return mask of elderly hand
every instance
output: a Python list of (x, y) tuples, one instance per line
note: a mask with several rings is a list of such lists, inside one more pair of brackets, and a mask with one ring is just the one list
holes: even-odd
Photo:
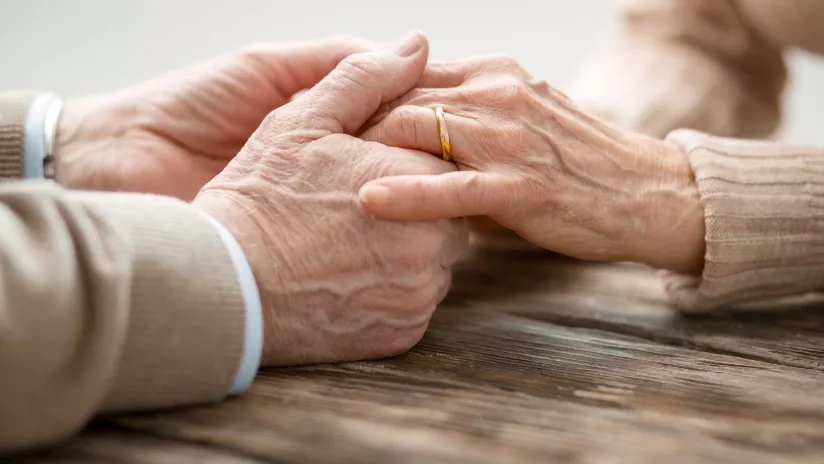
[(289, 101), (297, 92), (311, 87), (331, 71), (346, 56), (369, 48), (368, 44), (350, 39), (329, 39), (309, 43), (253, 46), (173, 74), (112, 94), (66, 101), (58, 129), (56, 147), (56, 178), (61, 184), (73, 188), (131, 191), (170, 195), (190, 201), (204, 184), (220, 172), (237, 153), (268, 113)]
[(378, 217), (397, 220), (428, 220), (478, 215), (486, 216), (537, 245), (581, 259), (616, 261), (631, 260), (678, 271), (697, 272), (703, 264), (703, 215), (689, 164), (680, 149), (654, 138), (622, 131), (581, 111), (572, 101), (543, 82), (536, 81), (512, 59), (494, 57), (430, 65), (418, 88), (387, 106), (378, 115), (362, 138), (394, 146), (424, 150), (440, 156), (441, 150), (433, 107), (443, 106), (454, 159), (461, 171), (437, 175), (410, 175), (390, 177), (369, 182), (360, 192), (364, 208)]
[(244, 250), (255, 275), (264, 305), (264, 365), (288, 365), (385, 357), (409, 350), (422, 336), (432, 313), (449, 288), (451, 268), (466, 248), (469, 238), (462, 220), (402, 223), (377, 220), (361, 211), (356, 192), (365, 182), (385, 175), (434, 175), (452, 171), (455, 167), (427, 154), (366, 142), (352, 136), (383, 103), (396, 98), (413, 87), (424, 71), (429, 49), (424, 37), (416, 33), (395, 51), (353, 55), (344, 60), (329, 76), (300, 98), (270, 113), (236, 158), (200, 192), (194, 202), (233, 233)]

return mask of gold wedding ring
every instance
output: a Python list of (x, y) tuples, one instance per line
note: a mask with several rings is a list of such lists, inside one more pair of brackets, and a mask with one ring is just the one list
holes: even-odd
[(442, 159), (445, 161), (451, 161), (451, 146), (446, 124), (443, 108), (439, 106), (434, 108), (436, 121), (442, 150)]

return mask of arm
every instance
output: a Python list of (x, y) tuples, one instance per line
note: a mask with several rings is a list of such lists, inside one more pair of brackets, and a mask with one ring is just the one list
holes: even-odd
[(48, 183), (6, 183), (0, 187), (0, 322), (0, 450), (12, 450), (56, 442), (79, 430), (96, 413), (166, 407), (216, 400), (225, 396), (233, 383), (244, 348), (244, 301), (231, 259), (214, 225), (192, 206), (176, 200), (156, 196), (68, 192)]
[[(0, 246), (0, 287), (5, 298), (0, 301), (0, 319), (11, 322), (0, 327), (0, 377), (7, 380), (0, 387), (0, 451), (56, 441), (78, 430), (94, 413), (163, 407), (219, 399), (228, 392), (238, 394), (245, 390), (256, 372), (261, 352), (259, 299), (250, 269), (234, 239), (218, 224), (187, 204), (162, 197), (69, 193), (47, 183), (6, 183), (0, 187), (0, 231), (4, 240)], [(43, 174), (44, 118), (55, 99), (48, 94), (13, 94), (0, 95), (0, 168), (3, 176), (12, 179)], [(209, 267), (195, 258), (209, 255)]]
[(608, 46), (587, 64), (570, 93), (571, 97), (584, 108), (630, 130), (660, 137), (677, 128), (689, 128), (725, 137), (762, 138), (769, 136), (780, 123), (782, 92), (787, 78), (780, 48), (762, 36), (733, 0), (622, 0), (622, 23), (618, 34)]
[(820, 167), (824, 158), (824, 149), (812, 147), (795, 147), (772, 142), (725, 139), (685, 130), (671, 133), (667, 139), (681, 148), (688, 158), (698, 191), (698, 197), (704, 213), (705, 238), (704, 266), (700, 277), (671, 273), (666, 274), (665, 283), (672, 302), (681, 309), (689, 311), (703, 311), (716, 307), (744, 301), (756, 301), (824, 290), (824, 171)]
[[(456, 111), (446, 113), (453, 158), (461, 171), (438, 176), (389, 176), (366, 184), (360, 194), (365, 209), (378, 217), (396, 220), (429, 220), (448, 217), (487, 216), (539, 246), (582, 259), (602, 261), (635, 261), (681, 273), (668, 275), (667, 285), (674, 304), (686, 311), (700, 311), (750, 300), (760, 300), (815, 291), (824, 288), (824, 169), (824, 149), (788, 146), (772, 142), (720, 138), (688, 130), (675, 131), (664, 141), (613, 126), (581, 110), (574, 102), (545, 84), (534, 81), (515, 62), (509, 64), (509, 75), (501, 75), (500, 58), (452, 63), (430, 68), (423, 82), (439, 79), (462, 83), (447, 90), (424, 89), (412, 93), (362, 136), (366, 139), (441, 154), (438, 132), (431, 108), (437, 104)], [(467, 101), (478, 102), (474, 108)]]
[[(421, 153), (365, 143), (345, 134), (361, 127), (380, 105), (408, 91), (420, 78), (427, 62), (428, 44), (423, 36), (415, 32), (393, 50), (349, 57), (310, 91), (267, 116), (245, 146), (220, 175), (205, 186), (192, 204), (159, 196), (64, 191), (48, 183), (0, 183), (0, 387), (0, 451), (51, 443), (70, 434), (96, 413), (182, 405), (222, 398), (243, 376), (250, 318), (244, 319), (245, 281), (232, 249), (244, 250), (263, 306), (264, 364), (288, 365), (382, 358), (406, 351), (421, 338), (434, 309), (447, 293), (452, 267), (467, 246), (467, 232), (462, 220), (407, 224), (375, 220), (363, 212), (355, 199), (360, 183), (385, 174), (440, 174), (455, 168)], [(397, 248), (402, 241), (413, 254)]]
[[(617, 41), (588, 64), (572, 93), (581, 105), (629, 129), (662, 137), (674, 129), (689, 128), (726, 137), (761, 138), (770, 135), (780, 120), (781, 93), (787, 76), (777, 44), (805, 44), (801, 37), (809, 26), (786, 16), (802, 11), (809, 19), (820, 15), (820, 7), (777, 5), (766, 2), (744, 2), (749, 11), (741, 11), (735, 2), (713, 0), (623, 1), (623, 22)], [(818, 193), (824, 181), (815, 167), (824, 157), (824, 149), (716, 138), (693, 131), (676, 131), (667, 137), (687, 155), (704, 215), (706, 251), (695, 259), (704, 263), (700, 277), (667, 272), (665, 282), (672, 302), (683, 310), (700, 311), (736, 302), (800, 294), (820, 290), (824, 280), (824, 259), (819, 254), (824, 245), (824, 213)]]

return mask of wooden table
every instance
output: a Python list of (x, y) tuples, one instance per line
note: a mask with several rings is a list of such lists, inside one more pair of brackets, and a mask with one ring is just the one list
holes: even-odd
[(437, 313), (423, 341), (407, 355), (378, 361), (263, 370), (247, 396), (212, 406), (102, 420), (66, 446), (18, 462), (283, 463), (551, 463), (648, 463), (715, 462), (723, 463), (824, 462), (824, 305), (805, 301), (792, 310), (766, 313), (729, 313), (697, 318), (682, 317), (667, 306), (659, 278), (654, 271), (634, 265), (591, 265), (546, 254), (479, 252), (457, 269), (453, 291)]

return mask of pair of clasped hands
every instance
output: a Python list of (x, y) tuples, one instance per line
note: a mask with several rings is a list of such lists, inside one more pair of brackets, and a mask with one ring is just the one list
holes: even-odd
[[(385, 357), (406, 351), (422, 337), (433, 311), (449, 289), (452, 267), (468, 247), (469, 229), (465, 217), (482, 216), (539, 246), (579, 258), (595, 260), (632, 260), (677, 270), (692, 270), (689, 254), (662, 256), (649, 241), (650, 236), (667, 237), (686, 220), (654, 202), (672, 202), (692, 182), (686, 160), (664, 142), (619, 130), (579, 110), (570, 100), (544, 82), (536, 81), (511, 58), (487, 57), (444, 63), (428, 63), (429, 45), (424, 35), (415, 32), (394, 47), (380, 47), (346, 38), (279, 46), (255, 46), (114, 94), (67, 101), (58, 130), (56, 156), (57, 181), (70, 188), (129, 191), (169, 195), (187, 200), (222, 223), (240, 243), (255, 274), (264, 307), (264, 365), (288, 365)], [(441, 148), (433, 107), (444, 108), (455, 163), (440, 160)], [(642, 222), (625, 220), (652, 209), (666, 213)], [(639, 201), (639, 188), (649, 195)]]

